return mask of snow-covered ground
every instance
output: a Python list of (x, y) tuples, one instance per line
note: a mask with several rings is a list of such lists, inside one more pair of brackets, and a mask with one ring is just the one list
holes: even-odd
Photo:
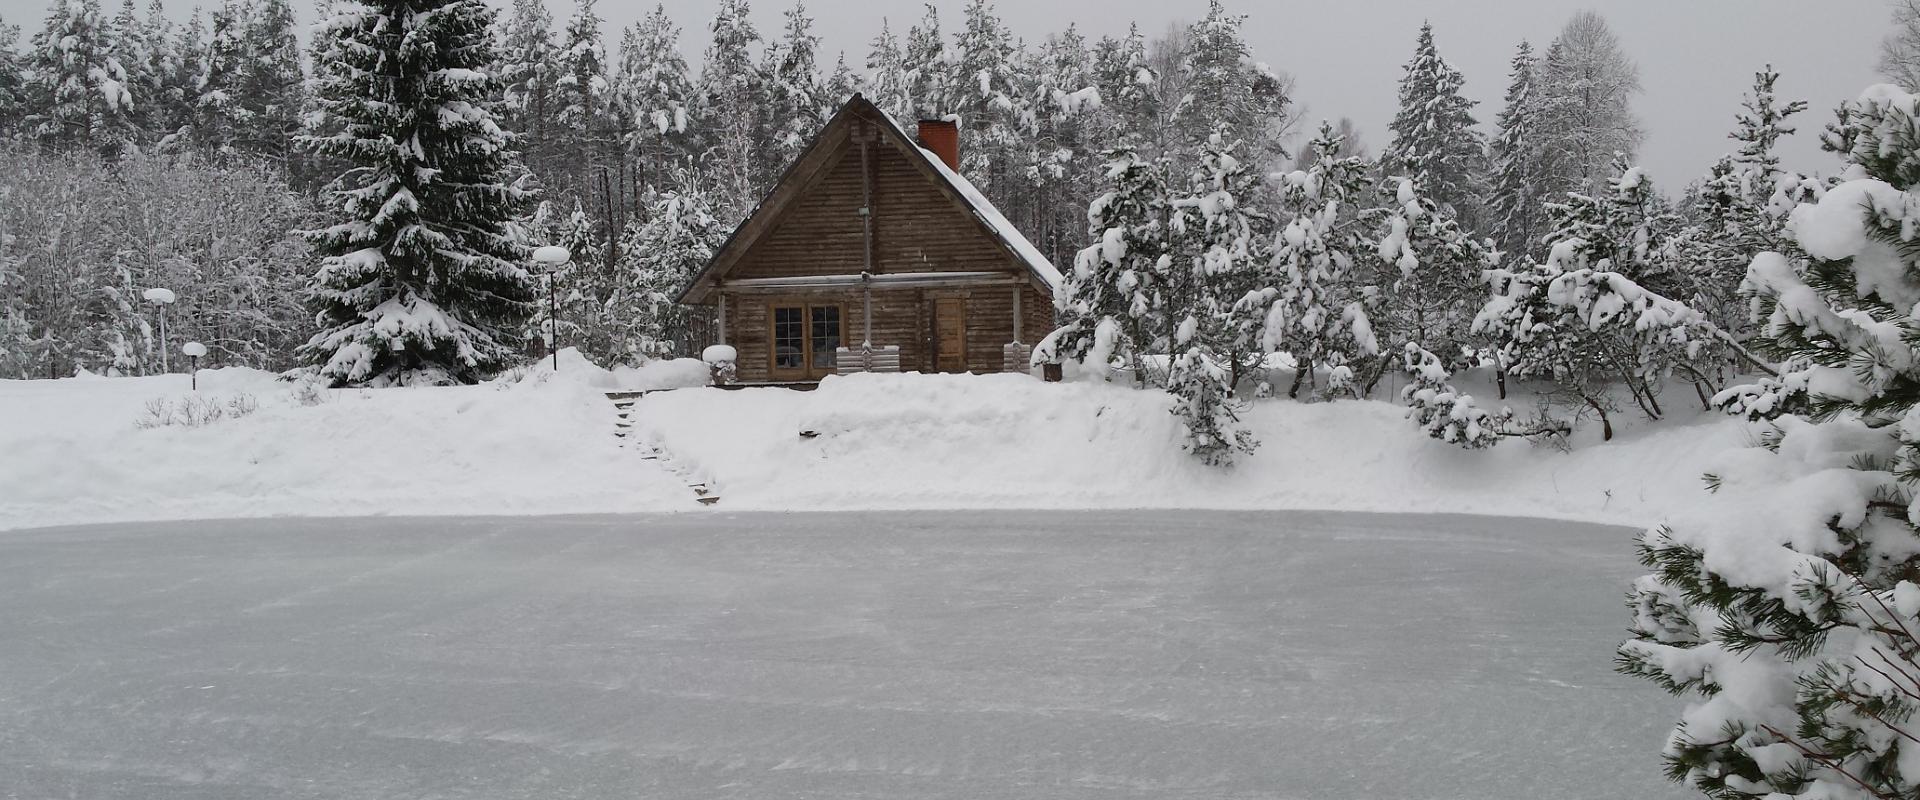
[[(1471, 512), (1644, 524), (1705, 498), (1699, 479), (1717, 456), (1748, 441), (1743, 425), (1712, 415), (1637, 426), (1623, 413), (1619, 439), (1603, 445), (1589, 432), (1571, 454), (1514, 440), (1491, 451), (1470, 452), (1422, 437), (1393, 403), (1259, 401), (1246, 416), (1262, 447), (1229, 471), (1205, 467), (1179, 451), (1177, 424), (1164, 393), (1095, 382), (1043, 383), (1025, 376), (865, 375), (829, 379), (816, 391), (682, 389), (649, 394), (635, 406), (636, 437), (664, 448), (678, 476), (618, 445), (607, 391), (692, 385), (705, 381), (705, 367), (690, 359), (613, 372), (597, 369), (568, 351), (557, 374), (544, 364), (493, 384), (456, 388), (308, 392), (265, 373), (236, 369), (203, 371), (198, 395), (188, 394), (186, 375), (0, 382), (0, 528), (133, 520), (307, 515), (572, 513), (695, 510), (686, 479), (714, 484), (726, 508), (768, 510), (931, 508), (1264, 508)], [(257, 410), (200, 426), (139, 427), (155, 400), (179, 406), (191, 395), (229, 411), (237, 397)]]
[(1620, 591), (1633, 574), (1629, 529), (1486, 518), (1267, 512), (1101, 512), (746, 514), (547, 518), (341, 519), (172, 523), (14, 531), (0, 538), (0, 796), (23, 797), (393, 800), (397, 798), (940, 798), (1420, 800), (1663, 800), (1693, 795), (1661, 780), (1658, 754), (1679, 702), (1608, 668), (1624, 622)]
[(1229, 470), (1210, 468), (1179, 451), (1179, 426), (1165, 393), (1096, 382), (1043, 383), (1024, 376), (860, 375), (828, 379), (816, 391), (692, 389), (647, 395), (636, 407), (639, 437), (659, 444), (695, 474), (718, 487), (728, 507), (758, 509), (956, 508), (1303, 508), (1391, 511), (1432, 511), (1551, 517), (1642, 524), (1706, 497), (1700, 479), (1714, 456), (1747, 443), (1744, 425), (1710, 413), (1636, 427), (1623, 412), (1616, 441), (1602, 444), (1589, 431), (1571, 453), (1514, 439), (1490, 451), (1469, 451), (1424, 437), (1396, 404), (1368, 400), (1305, 404), (1281, 399), (1257, 401), (1244, 419), (1263, 444)]
[[(457, 388), (311, 391), (252, 369), (202, 370), (198, 393), (190, 392), (188, 375), (123, 378), (84, 377), (52, 381), (0, 381), (0, 529), (81, 522), (300, 515), (565, 513), (667, 510), (694, 505), (686, 485), (619, 448), (613, 436), (615, 414), (600, 388), (583, 381), (528, 381)], [(201, 426), (140, 427), (155, 402), (167, 403), (180, 418), (183, 403), (205, 401), (224, 415)], [(235, 401), (254, 410), (235, 417)]]

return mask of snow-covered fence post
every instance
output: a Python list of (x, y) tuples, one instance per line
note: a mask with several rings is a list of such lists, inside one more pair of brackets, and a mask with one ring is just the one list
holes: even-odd
[(559, 270), (569, 263), (572, 257), (571, 252), (563, 247), (550, 245), (536, 249), (532, 255), (536, 262), (542, 265), (549, 292), (549, 317), (547, 321), (547, 334), (549, 349), (552, 354), (554, 369), (557, 373), (559, 344), (558, 340), (556, 279)]
[(208, 352), (205, 345), (197, 341), (190, 341), (182, 346), (182, 353), (190, 358), (190, 389), (197, 392), (197, 360)]
[(146, 300), (155, 304), (158, 309), (161, 344), (162, 369), (163, 373), (171, 371), (168, 359), (168, 346), (166, 324), (166, 310), (168, 306), (177, 300), (176, 294), (170, 289), (155, 287), (144, 291), (142, 296)]

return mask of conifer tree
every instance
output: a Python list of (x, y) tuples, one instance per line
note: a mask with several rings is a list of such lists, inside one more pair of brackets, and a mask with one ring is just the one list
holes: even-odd
[(192, 100), (195, 116), (195, 137), (201, 145), (216, 152), (231, 153), (251, 125), (251, 109), (241, 102), (240, 87), (247, 64), (245, 33), (250, 26), (249, 5), (223, 0), (222, 6), (211, 15), (211, 31), (200, 70), (192, 86)]
[(549, 172), (562, 171), (568, 176), (566, 185), (580, 192), (598, 168), (606, 166), (611, 126), (607, 116), (611, 106), (611, 85), (607, 77), (607, 63), (601, 30), (601, 20), (595, 8), (598, 0), (575, 0), (575, 10), (566, 27), (556, 57), (556, 71), (553, 83), (554, 140), (549, 150), (564, 166), (549, 166)]
[(1486, 298), (1483, 273), (1499, 266), (1493, 253), (1464, 231), (1448, 210), (1426, 197), (1415, 180), (1403, 179), (1394, 182), (1392, 198), (1381, 216), (1376, 232), (1378, 263), (1383, 269), (1377, 335), (1396, 345), (1414, 344), (1437, 357), (1448, 371), (1473, 361), (1470, 354), (1480, 349), (1470, 331), (1473, 319)]
[(1106, 140), (1116, 142), (1121, 138), (1152, 130), (1159, 117), (1152, 89), (1160, 80), (1149, 62), (1145, 39), (1135, 23), (1123, 39), (1104, 37), (1094, 48), (1092, 59), (1092, 77), (1101, 97)]
[(759, 199), (760, 191), (778, 168), (770, 154), (769, 120), (765, 109), (766, 80), (752, 60), (751, 49), (760, 37), (748, 18), (749, 8), (746, 0), (721, 0), (710, 27), (711, 36), (700, 73), (701, 118), (726, 121), (707, 128), (706, 173), (719, 184), (717, 203), (726, 219), (739, 219)]
[(1240, 299), (1240, 313), (1259, 317), (1257, 341), (1263, 353), (1290, 353), (1298, 364), (1289, 397), (1297, 397), (1301, 385), (1323, 366), (1328, 372), (1328, 395), (1354, 391), (1354, 367), (1381, 354), (1373, 327), (1374, 272), (1361, 268), (1362, 261), (1378, 249), (1366, 240), (1365, 223), (1356, 213), (1369, 165), (1357, 157), (1337, 157), (1344, 143), (1331, 124), (1323, 123), (1318, 134), (1306, 147), (1316, 155), (1311, 167), (1282, 175), (1280, 207), (1283, 227), (1275, 241), (1272, 258), (1258, 288)]
[(512, 222), (531, 202), (528, 191), (513, 183), (516, 157), (493, 117), (495, 85), (485, 71), (496, 59), (491, 29), (494, 13), (482, 0), (385, 0), (341, 3), (321, 31), (330, 68), (319, 85), (320, 109), (337, 121), (338, 134), (304, 140), (309, 146), (353, 164), (333, 185), (340, 213), (339, 223), (311, 234), (324, 257), (311, 294), (321, 329), (299, 352), (332, 384), (470, 383), (503, 369), (515, 361), (536, 299), (533, 282), (523, 264), (528, 252)]
[(98, 0), (54, 0), (43, 28), (32, 37), (28, 91), (31, 112), (28, 122), (28, 135), (48, 144), (89, 147), (108, 154), (119, 154), (130, 141), (130, 127), (126, 118), (133, 101), (123, 70), (109, 49)]
[(1905, 798), (1920, 792), (1920, 769), (1912, 757), (1913, 687), (1919, 679), (1920, 551), (1916, 551), (1920, 465), (1920, 352), (1915, 349), (1912, 283), (1887, 277), (1914, 273), (1912, 211), (1920, 177), (1915, 97), (1883, 85), (1845, 105), (1825, 145), (1848, 160), (1847, 177), (1817, 201), (1792, 211), (1795, 252), (1757, 253), (1748, 274), (1765, 327), (1751, 343), (1785, 365), (1780, 377), (1725, 391), (1716, 399), (1733, 413), (1771, 421), (1758, 449), (1709, 481), (1727, 499), (1644, 533), (1640, 557), (1651, 573), (1634, 581), (1628, 597), (1632, 638), (1620, 647), (1616, 667), (1688, 699), (1686, 711), (1665, 745), (1666, 775), (1713, 798), (1832, 797)]
[(502, 35), (501, 59), (494, 68), (502, 88), (501, 115), (503, 126), (516, 133), (528, 164), (538, 172), (545, 172), (553, 162), (554, 142), (553, 118), (558, 109), (554, 99), (554, 84), (561, 70), (553, 38), (553, 22), (544, 0), (515, 0)]
[(1167, 389), (1176, 396), (1174, 413), (1182, 417), (1187, 436), (1184, 447), (1210, 465), (1230, 465), (1234, 451), (1251, 453), (1258, 444), (1238, 422), (1237, 386), (1246, 371), (1258, 364), (1259, 354), (1252, 343), (1259, 323), (1238, 300), (1255, 287), (1268, 257), (1264, 242), (1271, 234), (1264, 218), (1251, 204), (1260, 179), (1234, 153), (1240, 143), (1226, 140), (1224, 130), (1208, 137), (1188, 196), (1174, 201), (1175, 255), (1172, 272), (1176, 312), (1183, 315), (1173, 333)]
[(964, 27), (956, 36), (951, 81), (946, 88), (943, 111), (962, 116), (961, 172), (991, 197), (1011, 197), (1019, 186), (1013, 165), (1024, 163), (1023, 140), (1017, 128), (1020, 94), (1015, 86), (1014, 49), (1011, 35), (987, 0), (970, 0), (965, 9)]
[(696, 179), (684, 174), (672, 185), (649, 198), (645, 221), (629, 226), (618, 288), (607, 303), (612, 317), (625, 321), (615, 349), (621, 359), (633, 363), (676, 355), (687, 335), (688, 310), (676, 302), (677, 295), (709, 261), (728, 233), (711, 213), (706, 194)]
[(129, 141), (140, 143), (149, 127), (148, 116), (158, 95), (157, 76), (149, 49), (145, 26), (132, 0), (123, 0), (121, 7), (107, 26), (105, 45), (113, 60), (119, 64), (125, 77), (125, 87), (129, 103), (124, 113), (129, 129)]
[(861, 75), (855, 71), (847, 61), (845, 53), (841, 52), (837, 55), (835, 67), (829, 74), (822, 85), (822, 89), (825, 99), (825, 110), (821, 115), (823, 123), (841, 103), (842, 104), (854, 94), (865, 91), (865, 83)]
[(1498, 412), (1490, 412), (1479, 407), (1473, 398), (1447, 383), (1451, 375), (1438, 356), (1410, 341), (1403, 346), (1403, 364), (1411, 380), (1402, 391), (1402, 399), (1409, 408), (1408, 417), (1432, 438), (1473, 449), (1483, 449), (1496, 445), (1507, 432), (1513, 417), (1511, 409), (1503, 408)]
[(1471, 110), (1475, 102), (1462, 96), (1463, 76), (1438, 55), (1430, 22), (1421, 26), (1414, 57), (1406, 63), (1399, 86), (1399, 108), (1391, 125), (1392, 141), (1382, 154), (1381, 169), (1386, 175), (1411, 178), (1420, 187), (1423, 198), (1446, 210), (1470, 230), (1478, 229), (1485, 153)]
[(245, 63), (236, 86), (242, 106), (247, 109), (247, 124), (239, 136), (239, 147), (257, 155), (278, 159), (287, 157), (300, 125), (300, 116), (305, 105), (304, 76), (294, 14), (288, 0), (256, 0), (243, 34)]
[(1146, 377), (1140, 354), (1172, 339), (1168, 283), (1172, 267), (1167, 224), (1170, 208), (1163, 164), (1144, 160), (1129, 148), (1106, 152), (1109, 189), (1093, 201), (1088, 210), (1089, 234), (1094, 243), (1077, 253), (1072, 272), (1055, 302), (1063, 324), (1035, 347), (1034, 362), (1073, 360), (1104, 376), (1115, 360), (1134, 370), (1136, 380), (1144, 385)]
[(1490, 146), (1492, 175), (1487, 204), (1488, 226), (1492, 238), (1508, 259), (1534, 261), (1544, 221), (1544, 176), (1540, 144), (1537, 138), (1535, 115), (1535, 90), (1536, 60), (1528, 43), (1522, 41), (1511, 63), (1509, 84), (1497, 123), (1498, 131)]
[(912, 81), (898, 38), (890, 31), (887, 19), (883, 17), (881, 31), (870, 44), (869, 51), (865, 64), (869, 98), (875, 105), (898, 121), (911, 121), (915, 108)]
[(770, 132), (776, 147), (776, 156), (780, 164), (790, 163), (823, 124), (830, 104), (823, 94), (816, 53), (819, 40), (812, 32), (812, 20), (807, 14), (803, 0), (796, 0), (795, 5), (784, 13), (784, 24), (781, 38), (768, 44), (763, 72), (767, 77), (766, 89), (772, 115)]
[(19, 29), (0, 20), (0, 131), (11, 131), (25, 112), (25, 90), (26, 76), (16, 51)]
[(1281, 152), (1278, 139), (1291, 103), (1284, 81), (1265, 64), (1252, 61), (1252, 51), (1241, 30), (1247, 17), (1228, 13), (1220, 0), (1210, 0), (1208, 15), (1188, 28), (1180, 68), (1187, 82), (1185, 92), (1175, 104), (1170, 117), (1184, 147), (1192, 152), (1214, 132), (1225, 128), (1248, 144), (1247, 158), (1263, 162)]
[(1752, 92), (1747, 97), (1731, 138), (1741, 143), (1737, 151), (1720, 160), (1692, 197), (1698, 224), (1687, 239), (1685, 261), (1711, 320), (1737, 338), (1744, 338), (1748, 327), (1748, 304), (1738, 291), (1753, 253), (1787, 249), (1784, 207), (1775, 203), (1776, 191), (1784, 175), (1773, 149), (1780, 139), (1795, 132), (1786, 119), (1806, 109), (1805, 101), (1779, 102), (1773, 89), (1779, 75), (1769, 67), (1756, 74)]
[(956, 82), (948, 50), (944, 40), (936, 6), (928, 2), (921, 21), (910, 27), (903, 44), (902, 61), (908, 76), (909, 95), (914, 101), (908, 115), (915, 118), (936, 118), (952, 113), (950, 93)]
[(694, 91), (686, 63), (678, 51), (679, 28), (667, 17), (663, 6), (658, 6), (629, 31), (628, 44), (623, 50), (616, 92), (630, 126), (625, 145), (640, 171), (643, 188), (665, 182), (667, 164), (686, 164), (692, 157)]

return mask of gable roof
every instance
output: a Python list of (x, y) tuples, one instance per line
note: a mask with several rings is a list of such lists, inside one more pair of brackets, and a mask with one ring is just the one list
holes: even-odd
[(842, 145), (851, 139), (851, 129), (856, 120), (875, 122), (881, 139), (890, 139), (899, 151), (960, 210), (967, 212), (980, 224), (982, 230), (1001, 245), (1014, 261), (1023, 265), (1037, 284), (1050, 294), (1058, 293), (1064, 283), (1061, 272), (968, 181), (923, 147), (888, 115), (857, 92), (831, 117), (794, 162), (789, 165), (769, 193), (736, 228), (705, 267), (676, 299), (680, 303), (706, 303), (717, 282), (725, 277), (757, 242), (773, 231), (796, 199), (835, 166)]

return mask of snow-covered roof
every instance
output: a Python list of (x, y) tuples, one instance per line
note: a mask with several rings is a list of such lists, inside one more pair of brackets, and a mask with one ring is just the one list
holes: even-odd
[(876, 108), (878, 117), (908, 142), (916, 144), (912, 148), (957, 192), (995, 235), (1003, 241), (1024, 264), (1052, 290), (1057, 293), (1064, 287), (1064, 278), (1057, 268), (965, 177), (950, 167), (937, 154), (917, 145), (916, 137), (909, 135), (900, 124), (884, 111)]
[(1060, 271), (971, 183), (934, 154), (919, 146), (916, 137), (908, 133), (898, 122), (861, 95), (855, 94), (818, 133), (772, 188), (725, 241), (704, 270), (679, 294), (678, 303), (701, 303), (737, 261), (739, 253), (751, 247), (784, 212), (786, 207), (799, 195), (805, 174), (825, 166), (824, 160), (831, 151), (821, 145), (837, 127), (844, 128), (851, 119), (862, 118), (883, 123), (883, 138), (894, 138), (900, 152), (919, 164), (931, 178), (945, 185), (959, 205), (968, 209), (986, 232), (1001, 243), (1013, 259), (1025, 267), (1034, 280), (1052, 294), (1064, 290), (1064, 280)]

